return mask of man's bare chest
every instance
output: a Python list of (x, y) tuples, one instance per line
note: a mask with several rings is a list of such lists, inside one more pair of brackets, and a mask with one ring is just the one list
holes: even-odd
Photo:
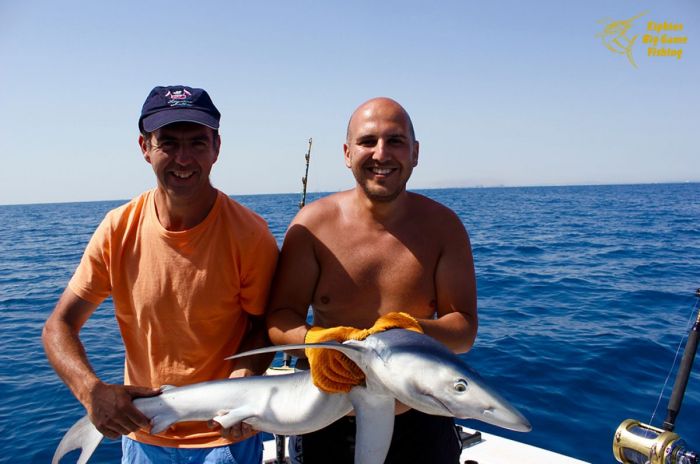
[(392, 302), (392, 304), (404, 304), (408, 301), (418, 299), (424, 304), (435, 296), (434, 277), (439, 255), (439, 250), (435, 243), (415, 236), (400, 236), (389, 234), (378, 234), (362, 236), (358, 234), (354, 236), (346, 235), (337, 239), (321, 241), (316, 253), (319, 267), (319, 274), (314, 299), (316, 304), (328, 304), (331, 300), (338, 304), (366, 304), (368, 299), (376, 302), (371, 306), (384, 306), (379, 302)]

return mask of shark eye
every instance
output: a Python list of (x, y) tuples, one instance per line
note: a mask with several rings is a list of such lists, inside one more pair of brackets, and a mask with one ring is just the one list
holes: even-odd
[(459, 393), (463, 393), (467, 390), (468, 386), (467, 382), (463, 379), (458, 379), (454, 384), (454, 390)]

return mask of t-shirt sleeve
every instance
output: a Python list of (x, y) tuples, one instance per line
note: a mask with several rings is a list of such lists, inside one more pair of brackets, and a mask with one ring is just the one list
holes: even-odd
[(261, 232), (260, 237), (255, 246), (248, 250), (242, 263), (242, 271), (240, 299), (242, 309), (251, 315), (260, 315), (264, 314), (279, 252), (274, 238), (266, 226)]
[(85, 250), (80, 263), (68, 285), (71, 290), (79, 297), (94, 304), (99, 304), (111, 294), (111, 280), (109, 275), (110, 261), (110, 223), (108, 215), (98, 227), (91, 238)]

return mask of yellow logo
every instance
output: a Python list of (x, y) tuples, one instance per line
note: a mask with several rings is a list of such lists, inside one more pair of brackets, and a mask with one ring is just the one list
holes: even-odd
[(637, 69), (637, 66), (632, 55), (632, 48), (638, 36), (637, 34), (631, 38), (627, 36), (627, 33), (632, 26), (633, 21), (646, 14), (648, 12), (644, 12), (627, 20), (610, 21), (605, 19), (597, 22), (607, 24), (602, 31), (595, 36), (601, 38), (604, 45), (612, 52), (626, 55), (630, 63)]
[(687, 36), (673, 35), (667, 34), (666, 32), (683, 32), (683, 23), (670, 23), (666, 22), (660, 23), (649, 21), (647, 28), (647, 32), (643, 37), (643, 43), (649, 45), (647, 52), (648, 56), (663, 57), (675, 57), (680, 60), (683, 52), (683, 48), (657, 47), (661, 42), (661, 45), (678, 45), (687, 43)]
[[(680, 60), (683, 54), (683, 49), (672, 46), (687, 44), (687, 36), (676, 35), (683, 31), (683, 24), (664, 21), (662, 22), (648, 21), (645, 33), (642, 38), (642, 43), (647, 46), (646, 57), (675, 57)], [(613, 53), (625, 55), (630, 63), (636, 68), (638, 68), (633, 56), (633, 48), (637, 43), (638, 34), (631, 36), (631, 31), (634, 21), (649, 13), (646, 11), (625, 20), (616, 20), (604, 19), (597, 22), (605, 25), (603, 30), (594, 36), (600, 38), (605, 46)]]

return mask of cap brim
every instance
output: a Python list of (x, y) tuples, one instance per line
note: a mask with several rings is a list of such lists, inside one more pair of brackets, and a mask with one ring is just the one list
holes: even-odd
[(152, 132), (169, 124), (180, 122), (188, 122), (200, 124), (215, 129), (219, 129), (219, 121), (211, 115), (205, 112), (194, 109), (180, 108), (161, 111), (145, 117), (141, 122), (142, 128), (147, 132)]

